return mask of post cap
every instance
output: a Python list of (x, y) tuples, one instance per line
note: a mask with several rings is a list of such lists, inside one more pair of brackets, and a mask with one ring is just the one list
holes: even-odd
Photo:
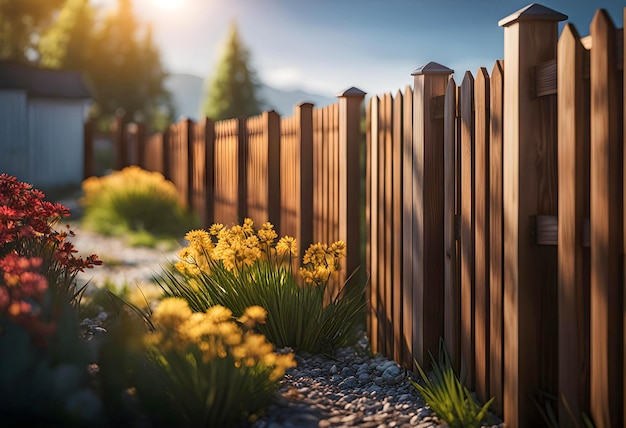
[(498, 23), (498, 25), (504, 27), (511, 25), (519, 21), (552, 21), (559, 22), (568, 19), (568, 16), (549, 8), (539, 4), (534, 3), (525, 7), (502, 19)]
[(410, 74), (414, 76), (418, 75), (439, 74), (444, 74), (446, 75), (455, 73), (453, 72), (455, 71), (438, 63), (432, 61), (414, 70), (414, 71)]
[(336, 95), (338, 97), (359, 96), (363, 96), (363, 98), (366, 94), (365, 92), (355, 87), (351, 87), (341, 92)]

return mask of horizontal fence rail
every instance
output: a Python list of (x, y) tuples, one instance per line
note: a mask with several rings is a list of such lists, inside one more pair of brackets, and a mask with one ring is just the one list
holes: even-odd
[[(491, 410), (501, 416), (509, 427), (545, 426), (540, 409), (552, 406), (561, 426), (583, 426), (583, 415), (589, 416), (597, 427), (623, 426), (626, 401), (624, 270), (625, 250), (624, 83), (624, 35), (603, 9), (595, 13), (588, 36), (581, 38), (573, 25), (567, 23), (559, 36), (558, 23), (568, 17), (535, 3), (498, 22), (504, 29), (504, 59), (453, 79), (454, 71), (433, 61), (413, 71), (413, 84), (396, 93), (371, 96), (362, 108), (365, 94), (353, 87), (339, 95), (338, 103), (320, 109), (303, 102), (287, 118), (270, 111), (254, 117), (195, 123), (189, 119), (170, 126), (166, 132), (146, 137), (142, 124), (125, 124), (119, 117), (112, 128), (119, 168), (133, 163), (163, 174), (177, 185), (182, 202), (197, 212), (206, 227), (214, 222), (234, 225), (249, 215), (258, 225), (270, 220), (281, 234), (298, 238), (300, 259), (309, 244), (345, 239), (348, 253), (337, 285), (362, 264), (369, 278), (366, 326), (372, 350), (415, 370), (415, 362), (428, 367), (442, 340), (456, 370), (465, 374), (464, 381), (482, 402), (495, 397)], [(94, 152), (88, 138), (94, 133), (87, 123), (85, 156)], [(93, 164), (86, 159), (86, 174)]]

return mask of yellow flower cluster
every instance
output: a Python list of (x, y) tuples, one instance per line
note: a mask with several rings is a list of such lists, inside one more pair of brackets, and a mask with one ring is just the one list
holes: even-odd
[(311, 245), (307, 250), (303, 258), (303, 263), (299, 273), (305, 282), (320, 285), (326, 283), (334, 272), (338, 271), (340, 267), (340, 261), (345, 255), (346, 248), (344, 241), (337, 241), (330, 245), (320, 243)]
[(135, 192), (156, 194), (163, 200), (177, 201), (178, 197), (175, 185), (170, 181), (166, 180), (164, 176), (160, 173), (147, 171), (137, 166), (130, 166), (119, 171), (115, 171), (108, 175), (101, 177), (90, 177), (83, 181), (82, 186), (84, 195), (80, 201), (81, 205), (88, 207), (93, 205), (94, 201), (101, 197), (103, 192), (107, 189), (116, 189), (118, 192), (122, 190), (127, 193)]
[(253, 265), (256, 261), (264, 258), (269, 259), (276, 255), (293, 257), (297, 256), (297, 246), (294, 238), (287, 236), (283, 237), (276, 243), (278, 236), (272, 224), (268, 222), (263, 224), (259, 230), (255, 230), (252, 219), (246, 218), (242, 225), (236, 225), (228, 229), (222, 224), (213, 224), (208, 232), (204, 230), (191, 230), (185, 237), (190, 244), (179, 252), (180, 261), (176, 263), (176, 267), (180, 272), (194, 274), (202, 272), (209, 273), (212, 262), (221, 260), (225, 268), (230, 271), (237, 271), (244, 267)]
[(222, 306), (211, 307), (204, 313), (192, 312), (185, 300), (178, 298), (167, 298), (162, 301), (153, 313), (152, 320), (156, 330), (146, 336), (146, 344), (156, 347), (164, 353), (177, 352), (185, 355), (195, 347), (201, 352), (203, 363), (209, 363), (216, 358), (225, 358), (229, 355), (233, 358), (235, 367), (253, 367), (259, 364), (272, 369), (271, 380), (281, 379), (287, 369), (296, 365), (293, 354), (277, 354), (273, 352), (273, 345), (266, 341), (265, 336), (254, 332), (250, 329), (257, 323), (264, 323), (267, 315), (265, 310), (258, 306), (250, 306), (239, 319), (246, 329), (241, 328), (234, 319), (230, 310)]

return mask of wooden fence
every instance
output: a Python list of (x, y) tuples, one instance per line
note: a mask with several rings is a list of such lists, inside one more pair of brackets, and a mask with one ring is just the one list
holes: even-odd
[(322, 108), (314, 108), (309, 102), (296, 106), (292, 117), (281, 118), (274, 110), (253, 117), (230, 119), (217, 122), (206, 119), (199, 124), (187, 119), (172, 125), (164, 132), (146, 138), (142, 125), (133, 123), (124, 124), (122, 117), (117, 117), (112, 130), (116, 148), (116, 170), (135, 163), (148, 170), (161, 172), (175, 184), (183, 204), (197, 213), (204, 227), (213, 223), (236, 224), (250, 216), (258, 226), (269, 220), (281, 235), (297, 238), (300, 261), (310, 243), (330, 243), (340, 239), (346, 241), (347, 253), (339, 276), (334, 282), (333, 291), (353, 272), (363, 265), (360, 211), (363, 205), (360, 190), (362, 181), (360, 152), (363, 139), (360, 120), (364, 93), (354, 87), (340, 93), (338, 103)]
[(467, 371), (466, 383), (483, 401), (495, 395), (494, 409), (503, 415), (508, 426), (545, 426), (533, 398), (543, 407), (542, 391), (559, 398), (553, 404), (563, 426), (582, 426), (581, 411), (591, 416), (598, 427), (624, 426), (624, 237), (623, 30), (616, 30), (606, 12), (598, 11), (591, 24), (589, 37), (581, 39), (570, 23), (558, 38), (558, 22), (567, 17), (535, 4), (499, 22), (504, 28), (504, 61), (497, 61), (490, 72), (480, 67), (475, 77), (467, 71), (458, 87), (450, 69), (433, 62), (414, 71), (414, 88), (369, 99), (367, 112), (368, 188), (367, 197), (369, 236), (367, 247), (368, 270), (371, 274), (369, 331), (373, 349), (412, 367), (413, 358), (426, 366), (443, 338), (454, 365)]
[(436, 358), (441, 337), (456, 368), (467, 373), (464, 381), (483, 401), (495, 396), (493, 408), (511, 428), (545, 426), (535, 402), (544, 407), (546, 393), (557, 398), (553, 405), (562, 426), (582, 426), (581, 413), (589, 415), (598, 427), (623, 426), (626, 403), (624, 257), (625, 252), (624, 197), (624, 36), (602, 9), (594, 16), (589, 36), (582, 39), (569, 23), (558, 36), (558, 23), (567, 17), (535, 3), (500, 21), (504, 31), (504, 57), (491, 68), (464, 74), (458, 87), (451, 69), (433, 62), (414, 70), (413, 88), (370, 98), (365, 108), (365, 142), (360, 131), (362, 92), (353, 88), (340, 95), (338, 104), (318, 109), (307, 103), (297, 106), (292, 117), (282, 118), (272, 111), (252, 118), (197, 123), (187, 120), (141, 142), (141, 126), (115, 127), (119, 140), (137, 141), (120, 150), (119, 167), (134, 161), (148, 169), (160, 171), (177, 184), (184, 202), (197, 210), (206, 225), (215, 222), (231, 224), (251, 215), (257, 223), (271, 220), (282, 234), (297, 237), (301, 254), (309, 243), (345, 239), (348, 251), (344, 274), (361, 265), (360, 213), (361, 195), (360, 145), (366, 147), (365, 188), (366, 265), (369, 276), (367, 329), (373, 349), (413, 369), (414, 360), (427, 367), (431, 351)]

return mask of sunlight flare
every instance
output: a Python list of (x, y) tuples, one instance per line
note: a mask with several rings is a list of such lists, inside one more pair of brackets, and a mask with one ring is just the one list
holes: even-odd
[(154, 5), (162, 9), (169, 10), (175, 9), (179, 7), (183, 4), (184, 0), (153, 0)]

